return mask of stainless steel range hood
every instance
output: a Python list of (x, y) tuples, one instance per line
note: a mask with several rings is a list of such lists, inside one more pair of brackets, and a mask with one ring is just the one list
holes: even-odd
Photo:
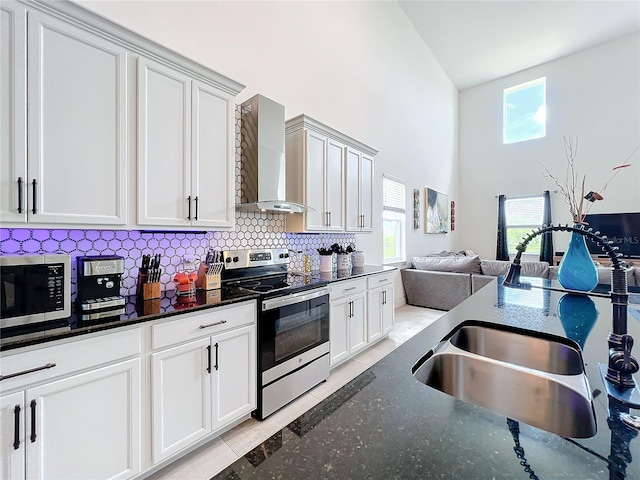
[(261, 95), (255, 96), (241, 104), (241, 144), (242, 148), (241, 187), (241, 203), (235, 206), (238, 210), (253, 211), (272, 211), (292, 213), (300, 213), (312, 209), (304, 205), (286, 200), (285, 120), (285, 107)]

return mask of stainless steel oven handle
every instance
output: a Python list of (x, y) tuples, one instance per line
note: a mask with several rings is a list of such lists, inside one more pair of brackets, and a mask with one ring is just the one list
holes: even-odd
[(291, 305), (327, 295), (331, 292), (331, 288), (329, 287), (308, 291), (307, 291), (266, 300), (262, 301), (262, 311), (266, 311), (285, 306)]

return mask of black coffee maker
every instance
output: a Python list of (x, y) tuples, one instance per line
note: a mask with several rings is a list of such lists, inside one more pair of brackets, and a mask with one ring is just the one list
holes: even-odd
[(105, 255), (101, 256), (77, 256), (77, 285), (76, 312), (81, 320), (92, 320), (119, 315), (125, 313), (125, 299), (120, 294), (121, 281), (124, 270), (124, 258), (116, 255)]

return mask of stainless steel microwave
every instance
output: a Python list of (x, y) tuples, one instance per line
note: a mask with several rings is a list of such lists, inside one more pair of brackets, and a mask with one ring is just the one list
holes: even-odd
[(65, 254), (44, 255), (0, 256), (0, 301), (1, 305), (0, 326), (5, 327), (45, 321), (69, 317), (71, 313), (71, 267), (70, 256)]

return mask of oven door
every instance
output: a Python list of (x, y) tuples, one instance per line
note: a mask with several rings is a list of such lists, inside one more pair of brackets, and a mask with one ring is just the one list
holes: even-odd
[(322, 288), (269, 299), (262, 301), (259, 325), (259, 335), (260, 371), (263, 372), (304, 352), (329, 341), (329, 288)]

